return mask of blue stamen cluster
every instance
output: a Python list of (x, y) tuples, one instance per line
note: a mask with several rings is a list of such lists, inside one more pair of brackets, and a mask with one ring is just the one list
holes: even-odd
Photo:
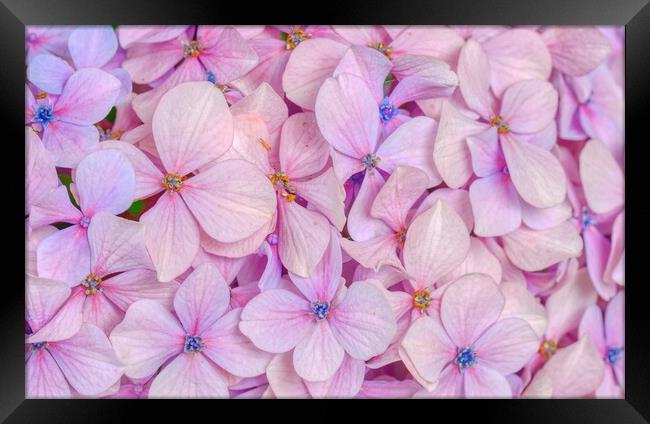
[(320, 320), (325, 319), (328, 314), (329, 310), (329, 302), (324, 302), (316, 301), (312, 303), (311, 308), (311, 312), (316, 316), (317, 320)]
[(380, 160), (381, 159), (377, 156), (373, 154), (368, 154), (362, 158), (361, 162), (366, 169), (369, 170), (374, 169), (377, 165)]
[(591, 213), (588, 208), (584, 207), (582, 211), (580, 218), (581, 225), (583, 230), (585, 230), (591, 225), (595, 223), (595, 219)]
[(379, 107), (379, 114), (382, 122), (386, 123), (399, 114), (399, 109), (391, 104), (388, 97), (385, 97)]
[(186, 335), (185, 337), (184, 352), (200, 352), (204, 346), (201, 336), (191, 335)]
[(54, 120), (54, 114), (53, 116), (52, 106), (48, 104), (40, 104), (35, 107), (34, 111), (34, 115), (33, 122), (40, 122), (43, 126), (47, 126), (48, 123)]
[(213, 72), (209, 71), (207, 71), (207, 80), (212, 83), (215, 84), (216, 84), (216, 77)]
[(38, 351), (44, 349), (47, 343), (48, 342), (38, 342), (36, 343), (32, 343), (31, 346), (31, 350), (34, 351)]
[(606, 355), (607, 362), (613, 365), (621, 359), (623, 349), (622, 348), (618, 348), (608, 347)]
[(458, 354), (454, 362), (459, 367), (461, 371), (466, 369), (468, 367), (473, 366), (476, 362), (476, 352), (472, 348), (468, 347), (463, 347), (465, 348), (459, 349)]

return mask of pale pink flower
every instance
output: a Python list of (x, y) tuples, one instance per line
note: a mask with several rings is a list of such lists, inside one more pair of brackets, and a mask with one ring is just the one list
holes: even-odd
[(295, 287), (266, 290), (248, 302), (242, 313), (241, 331), (261, 349), (273, 353), (293, 352), (293, 363), (296, 372), (301, 378), (311, 381), (324, 381), (333, 376), (342, 365), (346, 353), (354, 359), (366, 360), (384, 351), (395, 334), (395, 321), (390, 306), (378, 288), (366, 281), (353, 282), (347, 289), (341, 277), (342, 263), (341, 251), (336, 232), (332, 231), (328, 249), (309, 278), (301, 278), (294, 274), (289, 275)]
[(70, 27), (53, 26), (49, 27), (39, 26), (28, 26), (26, 29), (25, 41), (26, 53), (26, 62), (28, 65), (35, 56), (45, 53), (50, 53), (65, 58), (70, 56), (67, 49), (68, 45), (67, 41), (72, 28)]
[(153, 379), (148, 394), (148, 398), (197, 398), (228, 397), (229, 373), (242, 377), (251, 377), (263, 374), (271, 356), (257, 349), (237, 328), (242, 309), (236, 309), (226, 312), (230, 299), (229, 288), (214, 265), (205, 264), (198, 267), (181, 285), (174, 298), (174, 315), (157, 302), (149, 300), (140, 300), (130, 306), (123, 321), (115, 327), (110, 336), (116, 353), (125, 365), (125, 375), (131, 378), (145, 378), (159, 372)]
[(528, 323), (520, 318), (499, 318), (506, 300), (496, 284), (484, 274), (469, 274), (453, 283), (446, 289), (441, 301), (440, 322), (425, 315), (414, 322), (402, 341), (405, 364), (418, 380), (437, 397), (512, 397), (512, 390), (505, 376), (519, 371), (534, 354), (537, 348), (537, 336)]
[(27, 276), (26, 287), (26, 307), (25, 311), (27, 327), (26, 334), (25, 358), (26, 398), (71, 398), (76, 393), (87, 396), (100, 394), (119, 381), (124, 369), (117, 358), (107, 337), (99, 328), (90, 324), (79, 325), (73, 332), (61, 327), (64, 323), (53, 323), (53, 318), (70, 294), (70, 288), (64, 283), (36, 277)]
[(44, 147), (42, 142), (36, 132), (27, 126), (25, 129), (26, 149), (26, 160), (25, 199), (25, 214), (29, 216), (32, 206), (38, 204), (59, 186), (59, 180), (52, 156)]

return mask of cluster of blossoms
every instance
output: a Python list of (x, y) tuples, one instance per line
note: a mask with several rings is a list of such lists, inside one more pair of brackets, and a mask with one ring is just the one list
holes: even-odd
[(532, 27), (129, 26), (111, 27), (29, 27), (26, 33), (26, 301), (25, 320), (26, 394), (28, 398), (399, 397), (621, 397), (624, 393), (624, 227), (622, 28)]

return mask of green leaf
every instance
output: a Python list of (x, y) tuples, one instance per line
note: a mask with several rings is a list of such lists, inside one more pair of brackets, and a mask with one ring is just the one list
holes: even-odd
[(80, 209), (80, 208), (73, 195), (70, 189), (70, 185), (72, 182), (72, 180), (71, 176), (63, 173), (59, 173), (58, 176), (63, 185), (65, 185), (67, 189), (69, 198), (71, 203), (78, 209)]
[(281, 32), (280, 35), (280, 39), (284, 41), (288, 40), (287, 39), (288, 34), (284, 32)]
[(141, 214), (144, 208), (144, 202), (143, 200), (140, 200), (136, 201), (129, 207), (128, 212), (130, 214), (137, 217)]
[(112, 123), (114, 123), (115, 122), (117, 110), (116, 107), (113, 107), (106, 117), (106, 119)]

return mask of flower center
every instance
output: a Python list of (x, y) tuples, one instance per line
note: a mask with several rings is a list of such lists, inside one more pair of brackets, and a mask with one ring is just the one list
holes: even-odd
[(269, 176), (269, 178), (279, 194), (283, 197), (289, 202), (291, 202), (295, 200), (297, 196), (297, 190), (291, 183), (289, 178), (284, 171), (281, 171)]
[(55, 119), (55, 116), (53, 115), (52, 106), (48, 104), (38, 104), (34, 110), (34, 115), (33, 122), (40, 122), (42, 125), (47, 126), (47, 124)]
[(185, 336), (184, 348), (184, 352), (196, 353), (201, 351), (205, 347), (205, 343), (203, 342), (201, 337), (196, 335), (189, 335), (189, 334)]
[(312, 37), (312, 35), (307, 33), (301, 28), (296, 28), (291, 34), (287, 34), (286, 41), (286, 49), (289, 50), (295, 49), (301, 42)]
[(607, 349), (606, 358), (608, 362), (609, 363), (613, 365), (618, 362), (621, 358), (623, 349), (621, 348), (608, 347)]
[(463, 371), (468, 367), (473, 366), (476, 362), (476, 352), (470, 347), (466, 347), (458, 349), (458, 354), (454, 361), (454, 363), (458, 366), (461, 371)]
[(399, 109), (390, 103), (389, 98), (385, 97), (382, 102), (379, 106), (379, 114), (381, 119), (383, 123), (386, 123), (399, 114)]
[(162, 185), (167, 191), (172, 192), (178, 192), (182, 188), (184, 179), (180, 176), (172, 173), (168, 173), (162, 180)]
[(47, 347), (47, 342), (39, 342), (35, 343), (32, 343), (31, 346), (30, 345), (32, 351), (39, 351)]
[(324, 302), (316, 301), (311, 304), (311, 311), (315, 316), (318, 322), (319, 321), (324, 319), (328, 316), (330, 306), (328, 302)]
[(279, 240), (279, 238), (278, 234), (274, 233), (270, 233), (266, 238), (267, 242), (271, 245), (277, 245)]
[(189, 41), (182, 41), (183, 47), (183, 51), (184, 57), (198, 57), (203, 49), (198, 40), (193, 40)]
[(33, 33), (29, 33), (26, 38), (27, 42), (31, 43), (35, 43), (37, 41), (38, 37), (37, 35)]
[(591, 212), (587, 207), (583, 207), (580, 217), (580, 223), (583, 231), (587, 229), (590, 225), (592, 225), (596, 223), (596, 221)]
[(556, 342), (552, 340), (548, 339), (546, 339), (541, 345), (539, 349), (539, 352), (545, 360), (547, 360), (557, 351), (558, 347)]
[(101, 277), (91, 273), (83, 280), (82, 285), (86, 288), (84, 293), (88, 296), (92, 296), (99, 292), (103, 292), (102, 281)]
[(499, 115), (495, 116), (490, 119), (490, 125), (492, 126), (496, 126), (497, 128), (498, 133), (502, 134), (507, 133), (511, 130), (510, 129), (508, 123)]
[(91, 221), (91, 218), (87, 216), (84, 215), (78, 222), (80, 226), (87, 229)]
[(414, 306), (422, 311), (428, 308), (431, 304), (432, 300), (428, 289), (423, 289), (413, 293), (413, 302)]
[(380, 161), (381, 159), (377, 156), (373, 154), (368, 154), (362, 158), (361, 162), (366, 169), (367, 170), (371, 170), (375, 168)]
[(405, 227), (401, 229), (394, 234), (398, 242), (403, 245), (405, 241), (407, 229)]
[(377, 50), (389, 58), (392, 56), (393, 48), (390, 46), (380, 42), (381, 43), (372, 43), (372, 42), (368, 44), (368, 46)]

